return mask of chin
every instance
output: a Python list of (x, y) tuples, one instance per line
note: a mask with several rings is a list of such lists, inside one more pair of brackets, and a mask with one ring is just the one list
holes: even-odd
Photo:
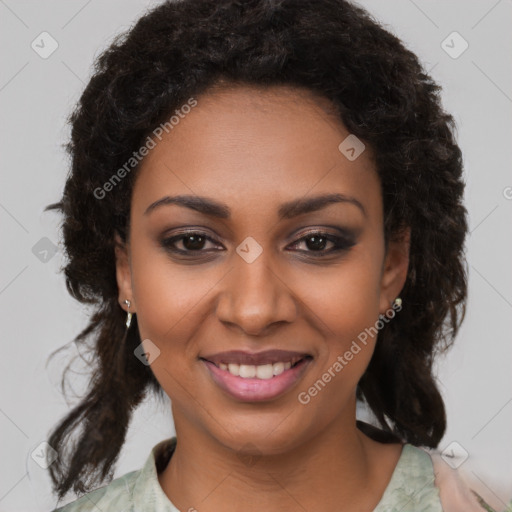
[(314, 426), (309, 424), (309, 420), (295, 415), (281, 412), (280, 414), (272, 414), (263, 419), (261, 413), (256, 413), (259, 419), (253, 420), (249, 417), (238, 419), (236, 428), (233, 428), (233, 424), (225, 425), (223, 429), (219, 424), (213, 425), (214, 431), (210, 433), (223, 445), (238, 453), (250, 456), (281, 455), (293, 450), (299, 445), (312, 438), (319, 433), (319, 423), (315, 422)]

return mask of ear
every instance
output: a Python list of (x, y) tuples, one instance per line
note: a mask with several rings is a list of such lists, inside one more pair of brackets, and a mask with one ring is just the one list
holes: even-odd
[(133, 294), (131, 276), (131, 271), (129, 255), (129, 247), (121, 239), (117, 231), (114, 238), (115, 242), (116, 274), (116, 277), (119, 291), (118, 300), (122, 308), (128, 312), (128, 308), (124, 301), (127, 299), (131, 301), (129, 311), (133, 314), (136, 310), (135, 300)]
[(405, 227), (398, 241), (389, 241), (381, 276), (379, 310), (380, 314), (384, 314), (392, 305), (394, 301), (399, 295), (406, 281), (409, 264), (410, 240), (411, 227)]

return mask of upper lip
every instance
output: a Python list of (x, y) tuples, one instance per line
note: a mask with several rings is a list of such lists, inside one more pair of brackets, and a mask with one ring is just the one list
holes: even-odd
[(289, 361), (293, 364), (306, 357), (311, 357), (309, 353), (302, 352), (288, 351), (275, 349), (273, 350), (268, 350), (256, 353), (252, 353), (240, 350), (227, 351), (199, 357), (218, 365), (221, 363), (228, 364), (260, 365), (267, 364), (273, 364), (279, 362), (287, 362)]

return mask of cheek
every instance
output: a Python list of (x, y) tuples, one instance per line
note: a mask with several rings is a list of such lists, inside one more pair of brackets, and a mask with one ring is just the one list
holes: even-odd
[[(309, 294), (307, 303), (317, 319), (318, 329), (322, 329), (325, 339), (324, 350), (320, 352), (316, 370), (308, 381), (306, 386), (315, 386), (316, 391), (312, 390), (313, 395), (322, 393), (323, 397), (316, 400), (317, 406), (338, 403), (339, 407), (355, 389), (371, 358), (376, 341), (375, 325), (379, 318), (380, 259), (376, 253), (360, 251), (354, 254), (335, 270), (321, 279), (317, 279)], [(325, 385), (318, 383), (319, 378)]]
[(175, 346), (173, 352), (179, 353), (186, 330), (194, 315), (194, 308), (198, 306), (211, 287), (211, 283), (206, 274), (194, 270), (190, 267), (181, 267), (169, 261), (164, 252), (158, 249), (144, 250), (135, 247), (132, 251), (132, 270), (133, 288), (136, 299), (139, 331), (142, 339), (149, 338), (157, 344), (162, 352), (166, 350), (172, 342)]
[(156, 252), (132, 250), (132, 266), (133, 286), (137, 307), (137, 324), (139, 329), (141, 340), (150, 340), (158, 349), (153, 349), (158, 355), (151, 362), (151, 369), (155, 377), (167, 395), (184, 406), (190, 402), (190, 392), (186, 390), (195, 388), (194, 380), (195, 376), (189, 367), (194, 364), (198, 349), (190, 339), (198, 324), (197, 313), (208, 296), (208, 290), (212, 288), (212, 284), (206, 275), (199, 276), (200, 272), (185, 268), (184, 270)]
[(358, 335), (360, 331), (378, 318), (380, 293), (380, 260), (369, 252), (357, 251), (352, 254), (341, 264), (322, 276), (318, 275), (313, 282), (308, 280), (302, 293), (307, 297), (307, 304), (312, 310), (325, 324), (326, 329), (333, 335), (341, 335), (342, 340)]

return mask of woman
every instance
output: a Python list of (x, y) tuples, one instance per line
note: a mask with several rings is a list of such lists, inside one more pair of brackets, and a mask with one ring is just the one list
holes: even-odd
[[(184, 0), (162, 4), (146, 14), (102, 55), (70, 121), (72, 167), (61, 202), (48, 206), (64, 213), (63, 236), (69, 259), (65, 269), (68, 289), (77, 300), (96, 305), (96, 313), (76, 341), (92, 340), (96, 364), (87, 397), (56, 426), (48, 442), (61, 456), (49, 467), (56, 492), (60, 499), (70, 490), (90, 493), (60, 510), (215, 511), (340, 510), (483, 510), (477, 500), (440, 459), (421, 448), (436, 448), (446, 428), (445, 408), (431, 371), (435, 352), (451, 343), (463, 319), (467, 289), (464, 248), (467, 229), (461, 152), (454, 139), (452, 117), (441, 109), (437, 86), (398, 39), (379, 26), (365, 11), (343, 0), (304, 2), (289, 0)], [(177, 437), (157, 443), (142, 469), (127, 474), (94, 491), (109, 476), (121, 450), (132, 411), (150, 391), (170, 397)], [(356, 421), (356, 400), (367, 402), (380, 428)]]

